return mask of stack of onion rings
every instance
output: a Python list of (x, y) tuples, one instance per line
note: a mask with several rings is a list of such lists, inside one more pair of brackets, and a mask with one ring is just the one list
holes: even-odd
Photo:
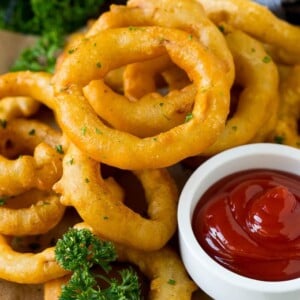
[[(176, 229), (177, 188), (166, 167), (172, 167), (192, 156), (197, 158), (197, 164), (207, 157), (240, 144), (269, 141), (283, 143), (299, 148), (298, 120), (299, 116), (299, 46), (299, 28), (278, 19), (264, 7), (249, 1), (233, 0), (181, 0), (174, 3), (169, 0), (129, 0), (126, 5), (113, 5), (84, 31), (73, 35), (58, 60), (54, 75), (37, 72), (24, 72), (8, 73), (0, 76), (0, 170), (0, 213), (2, 217), (0, 224), (0, 279), (29, 284), (45, 283), (45, 297), (53, 296), (53, 287), (63, 283), (69, 273), (60, 268), (54, 258), (54, 248), (50, 247), (38, 253), (22, 253), (13, 248), (10, 242), (12, 236), (30, 239), (50, 232), (73, 211), (84, 223), (75, 226), (88, 228), (99, 236), (115, 243), (120, 261), (128, 261), (138, 266), (151, 282), (149, 297), (153, 299), (191, 299), (195, 286), (188, 277), (179, 258), (169, 246)], [(143, 187), (147, 204), (147, 216), (137, 213), (127, 202), (126, 193), (115, 178), (103, 176), (101, 169), (106, 165), (132, 172)], [(53, 116), (55, 130), (35, 119), (46, 106)], [(265, 32), (268, 26), (273, 29), (272, 35)], [(168, 284), (168, 280), (176, 281), (176, 285)], [(278, 68), (282, 76), (278, 80)], [(59, 297), (60, 285), (55, 297)], [(237, 97), (233, 94), (241, 89)]]

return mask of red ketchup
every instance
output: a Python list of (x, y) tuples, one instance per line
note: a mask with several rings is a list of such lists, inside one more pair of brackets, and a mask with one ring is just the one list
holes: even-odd
[(215, 260), (226, 268), (250, 278), (267, 281), (278, 281), (300, 278), (300, 176), (277, 171), (257, 169), (235, 173), (222, 179), (209, 188), (201, 198), (194, 212), (192, 225), (196, 238), (205, 251)]

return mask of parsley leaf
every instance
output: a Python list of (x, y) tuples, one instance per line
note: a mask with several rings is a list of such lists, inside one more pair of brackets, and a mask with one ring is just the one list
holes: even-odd
[(55, 257), (59, 264), (65, 269), (73, 272), (69, 282), (63, 286), (61, 295), (59, 299), (62, 300), (79, 299), (84, 300), (136, 300), (140, 299), (140, 287), (137, 274), (131, 268), (120, 271), (121, 280), (108, 278), (107, 276), (97, 275), (108, 284), (108, 287), (101, 289), (96, 280), (97, 276), (93, 274), (92, 269), (93, 265), (99, 265), (107, 273), (111, 268), (111, 262), (115, 261), (117, 257), (114, 245), (110, 242), (101, 240), (90, 232), (88, 229), (75, 229), (73, 228), (64, 234), (62, 238), (58, 240), (55, 249)]

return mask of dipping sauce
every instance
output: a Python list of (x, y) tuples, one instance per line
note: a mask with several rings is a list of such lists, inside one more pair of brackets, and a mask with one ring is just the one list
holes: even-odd
[(192, 222), (193, 230), (198, 241), (203, 248), (212, 258), (225, 267), (241, 275), (255, 279), (269, 281), (279, 281), (292, 279), (300, 277), (300, 176), (278, 171), (256, 169), (235, 173), (225, 177), (209, 188), (201, 198), (195, 209)]

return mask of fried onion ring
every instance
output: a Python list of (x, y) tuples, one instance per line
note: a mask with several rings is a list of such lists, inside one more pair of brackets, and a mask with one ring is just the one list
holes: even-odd
[(268, 8), (254, 1), (236, 0), (196, 0), (202, 4), (209, 18), (217, 24), (221, 22), (225, 22), (251, 35), (264, 43), (272, 45), (283, 51), (286, 57), (288, 52), (291, 57), (295, 59), (293, 63), (300, 63), (300, 45), (299, 41), (300, 35), (300, 28), (276, 17)]
[(300, 65), (295, 65), (289, 69), (289, 71), (285, 78), (281, 78), (280, 87), (280, 103), (279, 107), (278, 120), (275, 127), (270, 139), (272, 142), (284, 144), (298, 148), (300, 148), (299, 124), (300, 112)]
[[(88, 85), (83, 88), (83, 93), (86, 98), (98, 115), (109, 123), (113, 128), (133, 134), (139, 137), (143, 137), (152, 136), (168, 130), (184, 122), (187, 114), (192, 111), (193, 101), (196, 95), (196, 88), (192, 85), (187, 86), (186, 88), (180, 91), (176, 90), (170, 92), (164, 97), (156, 93), (147, 94), (135, 102), (130, 102), (123, 96), (113, 92), (102, 80), (93, 80)], [(104, 97), (110, 100), (105, 102)]]
[(0, 154), (5, 156), (11, 158), (17, 157), (18, 155), (32, 153), (35, 147), (39, 145), (42, 142), (46, 143), (54, 149), (58, 145), (60, 144), (62, 140), (61, 133), (54, 129), (48, 125), (41, 122), (41, 121), (30, 119), (24, 119), (18, 118), (6, 122), (5, 126), (0, 127)]
[[(71, 144), (64, 158), (64, 168), (63, 175), (60, 181), (55, 184), (54, 190), (62, 195), (61, 202), (67, 206), (74, 206), (84, 221), (92, 227), (97, 234), (107, 239), (134, 247), (138, 249), (143, 249), (148, 251), (161, 248), (173, 235), (176, 229), (177, 188), (166, 170), (149, 170), (137, 171), (135, 174), (141, 182), (144, 187), (146, 199), (148, 203), (148, 211), (149, 219), (144, 218), (114, 198), (102, 177), (100, 176), (99, 163), (90, 158)], [(71, 175), (73, 180), (69, 181)], [(149, 238), (150, 231), (152, 238)]]
[(60, 202), (59, 196), (52, 192), (47, 192), (36, 190), (30, 190), (30, 191), (9, 199), (0, 208), (1, 219), (0, 226), (0, 233), (2, 234), (16, 236), (33, 235), (45, 233), (56, 225), (61, 219), (65, 211), (65, 207)]
[(49, 190), (55, 182), (59, 179), (62, 173), (62, 154), (57, 151), (56, 146), (61, 144), (61, 135), (50, 127), (38, 121), (22, 119), (14, 119), (7, 122), (6, 126), (0, 128), (0, 179), (1, 183), (0, 190), (0, 195), (10, 196), (19, 194), (32, 188), (37, 188), (41, 190)]
[(205, 46), (217, 56), (224, 63), (227, 75), (226, 76), (230, 85), (234, 77), (234, 69), (232, 57), (226, 46), (226, 43), (221, 33), (218, 29), (207, 17), (202, 6), (195, 0), (187, 1), (181, 0), (174, 2), (166, 0), (150, 0), (146, 1), (134, 0), (129, 0), (127, 6), (117, 5), (111, 5), (109, 11), (101, 15), (95, 22), (88, 31), (86, 35), (88, 37), (98, 33), (105, 29), (130, 26), (134, 30), (134, 26), (157, 26), (174, 28), (184, 30), (191, 34), (190, 38), (194, 36)]
[[(229, 108), (229, 98), (230, 87), (225, 75), (224, 64), (197, 41), (190, 38), (190, 34), (178, 30), (158, 27), (144, 27), (133, 30), (129, 28), (108, 29), (95, 36), (83, 40), (75, 52), (64, 60), (61, 67), (61, 72), (55, 73), (53, 81), (57, 95), (54, 109), (60, 125), (70, 140), (96, 160), (124, 169), (136, 169), (162, 167), (171, 165), (186, 157), (200, 153), (208, 146), (213, 143), (224, 127)], [(162, 55), (167, 50), (173, 61), (186, 71), (197, 89), (193, 110), (189, 121), (156, 136), (142, 139), (124, 132), (107, 127), (98, 117), (88, 104), (80, 89), (95, 78), (103, 77), (108, 71), (138, 60), (142, 60)], [(79, 60), (82, 64), (80, 69), (73, 69)], [(102, 47), (112, 43), (112, 47)]]
[(52, 75), (48, 73), (42, 72), (21, 71), (17, 72), (6, 73), (0, 76), (0, 98), (11, 97), (17, 97), (21, 96), (30, 97), (44, 104), (51, 109), (55, 103), (53, 96), (53, 88), (50, 83)]
[(179, 257), (171, 248), (165, 247), (156, 251), (150, 252), (146, 252), (128, 248), (118, 244), (116, 247), (118, 255), (118, 260), (130, 262), (138, 266), (141, 270), (151, 281), (150, 286), (149, 299), (162, 300), (168, 299), (169, 300), (175, 300), (179, 299), (184, 300), (190, 300), (193, 292), (198, 288), (193, 281), (189, 278), (183, 265)]
[[(266, 128), (265, 125), (270, 119), (277, 115), (277, 110), (279, 101), (278, 86), (279, 81), (277, 68), (273, 61), (265, 60), (268, 56), (262, 44), (241, 31), (234, 30), (226, 34), (226, 40), (229, 48), (233, 54), (236, 70), (236, 84), (242, 88), (239, 98), (236, 110), (232, 116), (228, 119), (224, 130), (220, 135), (215, 143), (206, 150), (203, 154), (205, 156), (210, 156), (232, 147), (251, 142), (255, 137), (257, 140), (260, 133), (260, 139), (265, 139), (271, 132), (271, 127)], [(269, 114), (271, 110), (274, 114)], [(274, 124), (274, 119), (271, 123)]]
[(21, 253), (13, 250), (8, 241), (6, 237), (0, 234), (0, 278), (10, 281), (18, 283), (29, 284), (34, 284), (43, 283), (50, 280), (61, 277), (69, 273), (60, 267), (56, 261), (53, 247), (50, 247), (38, 253)]
[[(132, 4), (130, 0), (126, 6), (118, 5), (112, 5), (109, 12), (102, 14), (89, 30), (86, 35), (89, 36), (98, 33), (105, 29), (128, 26), (139, 26), (152, 25), (182, 29), (198, 39), (218, 57), (221, 59), (226, 66), (226, 77), (231, 85), (234, 74), (234, 69), (232, 57), (226, 46), (225, 40), (220, 32), (216, 27), (206, 16), (201, 5), (195, 1), (177, 1), (175, 4), (165, 0), (155, 1), (150, 0), (147, 3), (136, 1)], [(126, 97), (122, 100), (123, 106), (126, 107), (127, 99), (135, 101), (148, 93), (156, 91), (156, 87), (155, 76), (167, 68), (171, 66), (171, 61), (165, 54), (164, 56), (142, 62), (139, 62), (126, 66), (124, 73), (124, 92)], [(143, 128), (144, 123), (139, 122), (141, 119), (151, 123), (152, 128), (156, 126), (155, 130), (149, 130), (149, 135), (157, 134), (157, 132), (166, 131), (174, 126), (182, 123), (183, 117), (178, 118), (178, 113), (172, 115), (155, 108), (160, 96), (162, 104), (172, 99), (171, 95), (166, 99), (158, 94), (147, 95), (147, 97), (145, 113), (149, 107), (152, 114), (143, 113), (140, 109), (135, 116), (136, 125), (129, 127), (129, 132), (135, 134), (134, 126)], [(121, 123), (116, 120), (126, 119), (126, 115), (115, 111), (111, 119), (106, 119), (110, 124)], [(189, 94), (183, 89), (183, 97), (185, 100), (182, 105), (183, 109), (175, 105), (173, 111), (180, 112), (183, 116), (186, 111), (186, 99)], [(131, 118), (128, 117), (124, 123), (133, 123)], [(129, 102), (126, 111), (130, 111), (132, 107)], [(194, 97), (191, 97), (189, 107), (190, 107), (194, 101)], [(147, 136), (147, 134), (138, 134), (138, 136)], [(153, 104), (150, 108), (152, 97), (153, 99)], [(180, 96), (177, 91), (175, 96)], [(169, 108), (173, 104), (168, 104)], [(180, 89), (184, 87), (180, 85)], [(121, 100), (119, 95), (117, 97)]]
[(44, 283), (44, 287), (43, 292), (44, 290), (43, 296), (43, 300), (59, 300), (62, 291), (62, 287), (67, 284), (71, 277), (70, 275), (66, 275), (66, 276), (58, 278), (48, 281)]
[[(140, 137), (152, 136), (170, 129), (184, 122), (186, 116), (190, 113), (194, 98), (195, 89), (189, 87), (180, 91), (173, 91), (165, 97), (157, 93), (147, 95), (147, 93), (156, 91), (155, 75), (172, 66), (170, 59), (165, 54), (164, 56), (149, 60), (128, 65), (125, 69), (124, 74), (124, 92), (127, 98), (120, 95), (113, 95), (113, 91), (109, 90), (108, 94), (104, 99), (98, 90), (97, 96), (101, 97), (102, 101), (92, 100), (94, 108), (102, 118), (115, 128), (120, 129), (124, 126), (124, 131), (134, 134)], [(162, 0), (158, 1), (147, 1), (147, 3), (135, 3), (130, 7), (131, 1), (128, 2), (128, 6), (112, 5), (109, 12), (102, 14), (87, 33), (88, 36), (98, 33), (105, 29), (110, 28), (129, 26), (150, 25), (157, 25), (167, 27), (172, 27), (182, 29), (194, 35), (217, 56), (224, 62), (227, 67), (227, 73), (226, 77), (231, 84), (233, 79), (234, 69), (231, 55), (226, 46), (225, 40), (219, 30), (208, 20), (203, 12), (203, 8), (195, 1), (177, 1), (176, 5), (169, 1)], [(123, 108), (105, 100), (112, 97)], [(128, 99), (136, 101), (138, 98), (140, 103), (132, 106)], [(84, 94), (88, 98), (88, 92)], [(180, 103), (180, 98), (184, 100)]]

